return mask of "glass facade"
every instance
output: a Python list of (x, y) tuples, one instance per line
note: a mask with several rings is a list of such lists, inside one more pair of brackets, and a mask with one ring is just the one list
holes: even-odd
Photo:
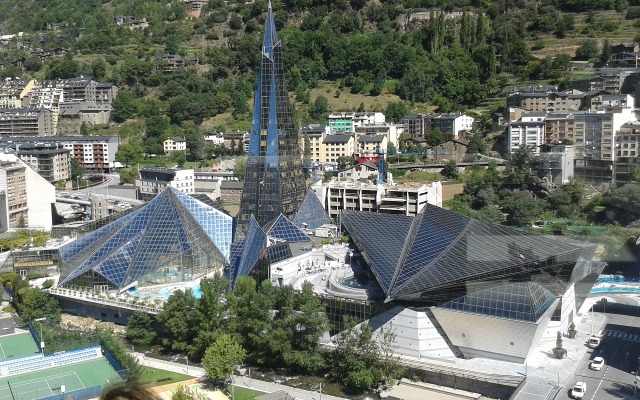
[(562, 296), (570, 284), (597, 273), (598, 269), (587, 253), (592, 252), (592, 246), (579, 245), (554, 237), (548, 237), (503, 226), (490, 224), (465, 217), (436, 206), (426, 205), (422, 213), (414, 217), (343, 210), (341, 220), (351, 239), (372, 271), (387, 300), (407, 300), (428, 305), (436, 305), (488, 289), (494, 289), (496, 284), (535, 283), (555, 296)]
[(232, 217), (191, 197), (172, 188), (168, 187), (150, 202), (141, 208), (60, 248), (61, 270), (60, 284), (90, 287), (107, 285), (111, 288), (121, 288), (137, 281), (139, 286), (162, 283), (179, 282), (193, 279), (214, 269), (222, 269), (229, 259), (232, 235)]
[(291, 243), (300, 242), (311, 241), (311, 238), (303, 232), (283, 215), (281, 214), (268, 229), (267, 234), (270, 237), (280, 239)]
[(556, 298), (552, 293), (539, 285), (529, 282), (509, 284), (479, 291), (442, 304), (440, 307), (485, 315), (532, 322), (536, 322), (553, 303)]
[(293, 224), (300, 228), (307, 227), (305, 228), (313, 230), (324, 224), (333, 224), (333, 222), (325, 210), (320, 201), (314, 192), (310, 189), (307, 193), (296, 214), (292, 220)]
[(236, 266), (231, 272), (231, 282), (233, 284), (238, 276), (248, 276), (252, 271), (260, 259), (268, 245), (267, 235), (262, 230), (253, 216), (250, 216), (249, 224), (241, 254)]
[(306, 187), (303, 172), (298, 133), (293, 120), (284, 74), (281, 43), (276, 32), (273, 12), (269, 5), (262, 49), (262, 55), (255, 96), (254, 111), (247, 156), (247, 165), (238, 218), (238, 236), (240, 237), (248, 231), (251, 214), (255, 217), (260, 227), (278, 217), (281, 213), (288, 217), (293, 216), (304, 198)]

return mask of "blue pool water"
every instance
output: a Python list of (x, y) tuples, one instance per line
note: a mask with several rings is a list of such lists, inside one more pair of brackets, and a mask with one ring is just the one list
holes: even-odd
[(591, 293), (612, 293), (616, 292), (633, 293), (640, 293), (640, 287), (605, 287), (601, 288), (592, 288)]
[(367, 286), (358, 281), (358, 279), (354, 277), (351, 277), (340, 280), (339, 282), (344, 285), (352, 288), (359, 289), (363, 289)]
[[(128, 291), (130, 295), (142, 298), (148, 298), (150, 295), (143, 294), (138, 291), (136, 287), (131, 287)], [(191, 289), (195, 298), (200, 299), (202, 295), (200, 286), (190, 286), (182, 289)], [(168, 289), (162, 289), (157, 293), (167, 300), (170, 296)]]

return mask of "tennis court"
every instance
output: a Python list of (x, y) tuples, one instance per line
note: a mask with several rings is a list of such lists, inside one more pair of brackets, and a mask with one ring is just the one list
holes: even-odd
[(35, 354), (39, 352), (37, 345), (29, 332), (25, 332), (10, 335), (0, 336), (0, 360), (26, 356)]
[(65, 385), (65, 392), (70, 392), (99, 385), (105, 386), (122, 380), (105, 358), (100, 358), (80, 363), (9, 377), (8, 379), (0, 379), (0, 400), (33, 400), (61, 393), (61, 387)]

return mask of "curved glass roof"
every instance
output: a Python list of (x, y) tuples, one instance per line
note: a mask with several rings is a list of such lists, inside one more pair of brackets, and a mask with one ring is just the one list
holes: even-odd
[(400, 299), (412, 300), (438, 297), (448, 301), (452, 293), (466, 292), (468, 283), (494, 280), (536, 282), (556, 294), (564, 291), (571, 278), (571, 273), (584, 248), (568, 242), (508, 227), (481, 222), (432, 205), (426, 205), (421, 213), (415, 217), (346, 210), (342, 211), (342, 222), (354, 242), (362, 254), (389, 300)]

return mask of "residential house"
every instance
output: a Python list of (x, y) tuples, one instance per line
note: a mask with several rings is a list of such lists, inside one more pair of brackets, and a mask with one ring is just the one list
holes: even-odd
[(531, 149), (537, 153), (539, 152), (539, 146), (543, 144), (545, 140), (545, 124), (546, 112), (540, 111), (524, 112), (521, 117), (517, 120), (509, 123), (508, 128), (508, 148), (510, 153), (523, 146)]
[(404, 131), (404, 126), (400, 124), (373, 124), (360, 126), (355, 128), (356, 141), (358, 141), (359, 137), (363, 135), (384, 135), (387, 139), (388, 144), (393, 146), (398, 147), (398, 138)]
[(214, 145), (218, 145), (223, 146), (224, 144), (224, 135), (221, 133), (209, 133), (204, 135), (204, 139), (206, 143), (210, 143)]
[(249, 132), (245, 131), (228, 131), (223, 134), (224, 138), (224, 146), (228, 149), (233, 149), (236, 153), (240, 149), (242, 149), (242, 153), (245, 154), (248, 152), (249, 140)]
[(241, 195), (243, 188), (243, 182), (226, 180), (222, 182), (220, 188), (220, 197), (223, 203), (240, 204)]
[(463, 114), (441, 114), (432, 117), (431, 128), (432, 130), (439, 129), (443, 134), (445, 140), (456, 140), (468, 135), (473, 130), (474, 118)]
[(437, 162), (435, 163), (450, 161), (454, 161), (457, 163), (463, 162), (467, 151), (468, 142), (461, 140), (448, 140), (436, 146), (433, 146), (427, 149), (427, 156), (430, 162)]
[(172, 153), (170, 152), (175, 152), (179, 151), (186, 152), (187, 148), (185, 139), (181, 137), (170, 137), (163, 142), (164, 155)]
[(631, 68), (600, 68), (595, 70), (595, 76), (590, 78), (573, 81), (573, 87), (584, 92), (590, 92), (594, 91), (605, 90), (611, 93), (619, 93), (626, 78), (636, 71)]
[(375, 157), (376, 159), (380, 155), (384, 156), (387, 152), (388, 141), (386, 135), (362, 135), (358, 137), (357, 144), (356, 155), (361, 158)]
[(431, 131), (432, 114), (412, 114), (406, 116), (403, 118), (404, 132), (409, 135), (411, 139), (415, 139), (420, 138), (424, 139), (426, 134)]
[(207, 0), (183, 0), (184, 5), (185, 5), (188, 18), (200, 18), (202, 8), (207, 4)]
[(25, 163), (50, 183), (62, 181), (67, 182), (71, 177), (71, 150), (63, 148), (60, 143), (23, 143), (21, 144), (14, 144), (8, 147), (13, 149), (14, 153)]

